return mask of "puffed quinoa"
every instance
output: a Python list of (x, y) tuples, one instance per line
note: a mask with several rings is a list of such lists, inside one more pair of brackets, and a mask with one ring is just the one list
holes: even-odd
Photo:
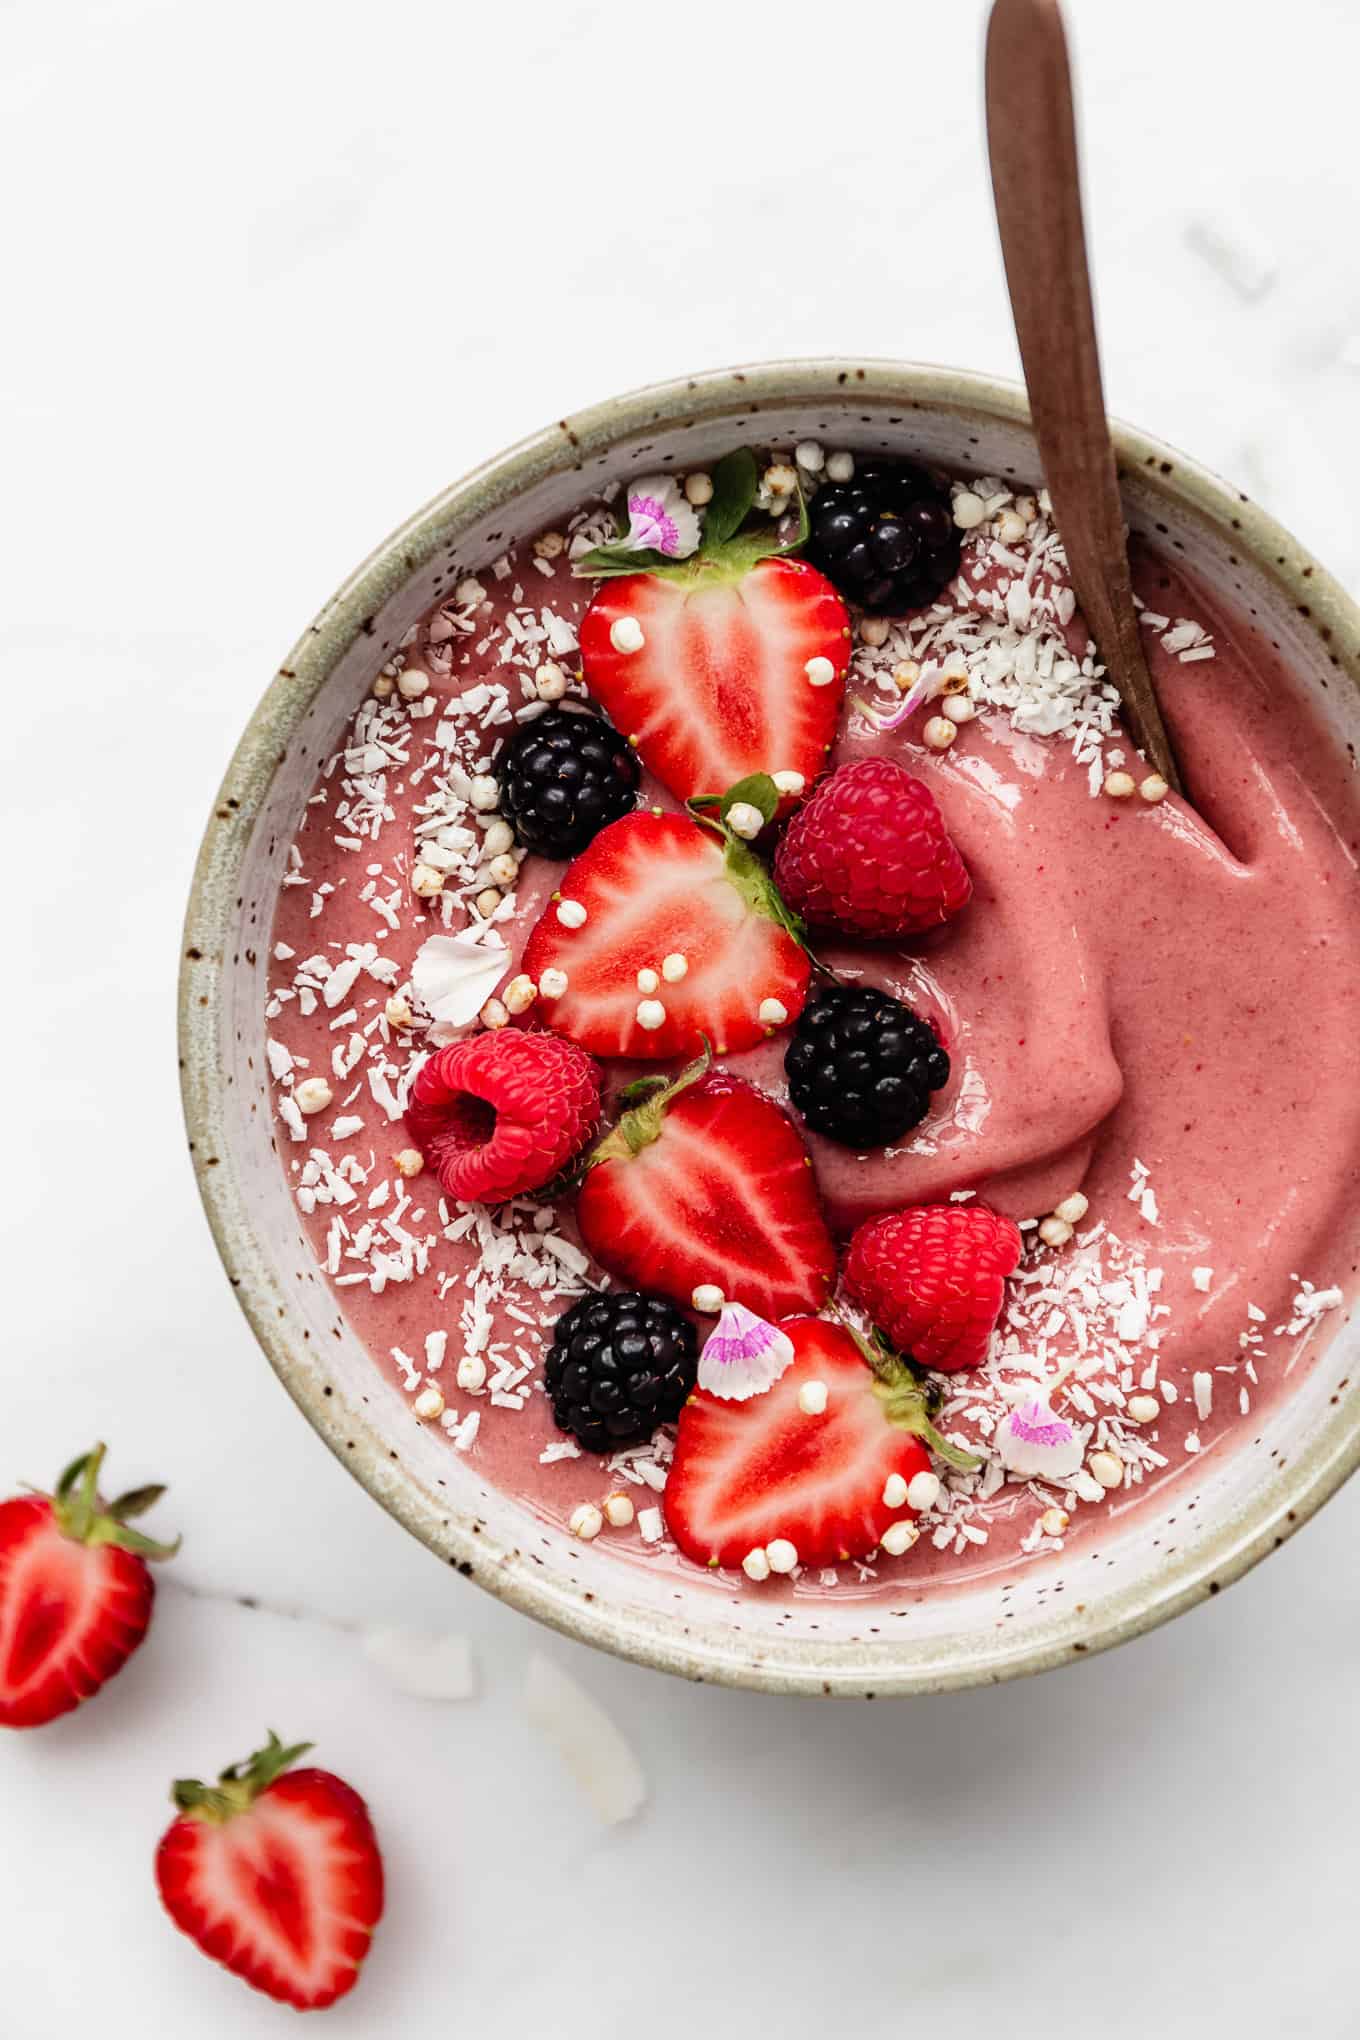
[(959, 530), (970, 530), (976, 528), (985, 520), (986, 510), (984, 500), (972, 491), (964, 490), (955, 496), (953, 502), (953, 522)]
[(901, 1556), (918, 1541), (920, 1533), (914, 1522), (908, 1519), (902, 1519), (889, 1525), (881, 1539), (881, 1548), (890, 1556)]
[(682, 952), (671, 952), (662, 960), (661, 975), (668, 982), (678, 982), (686, 976), (689, 967), (687, 958)]
[(503, 897), (500, 891), (494, 886), (485, 887), (476, 897), (475, 904), (477, 913), (484, 919), (490, 919), (500, 905)]
[(795, 448), (794, 458), (798, 467), (810, 474), (820, 473), (825, 465), (826, 458), (824, 450), (819, 442), (808, 440), (799, 443)]
[(828, 1390), (826, 1382), (817, 1377), (802, 1383), (798, 1393), (798, 1403), (800, 1411), (807, 1415), (820, 1415), (825, 1412), (828, 1402)]
[(491, 812), (497, 808), (500, 798), (500, 789), (497, 780), (491, 775), (481, 774), (474, 777), (471, 782), (470, 797), (472, 808), (482, 812)]
[(382, 701), (391, 699), (396, 691), (397, 683), (395, 677), (381, 672), (375, 679), (372, 685), (371, 692), (375, 699)]
[(657, 1031), (666, 1023), (666, 1010), (662, 1002), (656, 999), (643, 999), (637, 1004), (635, 1017), (638, 1025), (646, 1031)]
[(1126, 1414), (1133, 1423), (1141, 1425), (1156, 1422), (1160, 1417), (1162, 1407), (1158, 1397), (1144, 1393), (1131, 1396), (1126, 1407)]
[(491, 997), (480, 1010), (479, 1017), (483, 1026), (490, 1030), (497, 1030), (507, 1026), (510, 1016), (506, 1007), (499, 998)]
[(1101, 1487), (1107, 1490), (1113, 1490), (1122, 1484), (1124, 1473), (1123, 1463), (1113, 1451), (1101, 1450), (1092, 1454), (1088, 1462), (1088, 1470)]
[(538, 996), (538, 987), (527, 974), (521, 973), (511, 980), (502, 993), (503, 1002), (511, 1014), (518, 1015), (528, 1010)]
[(445, 1398), (438, 1386), (428, 1385), (416, 1397), (412, 1405), (413, 1414), (421, 1421), (432, 1421), (441, 1416), (445, 1408)]
[(866, 616), (861, 619), (859, 626), (859, 637), (865, 645), (875, 649), (880, 648), (885, 644), (890, 633), (890, 625), (888, 619), (878, 616)]
[(459, 1389), (469, 1393), (479, 1392), (485, 1385), (487, 1373), (485, 1360), (479, 1354), (468, 1354), (459, 1361), (456, 1371), (456, 1382)]
[(535, 675), (535, 690), (539, 699), (550, 702), (559, 700), (567, 693), (568, 679), (562, 667), (554, 661), (546, 660), (538, 668)]
[(701, 507), (711, 502), (714, 492), (713, 483), (710, 475), (702, 471), (698, 471), (687, 476), (684, 482), (684, 493), (687, 501), (694, 507)]
[(556, 530), (550, 530), (539, 535), (533, 542), (533, 553), (540, 559), (551, 560), (560, 556), (566, 550), (567, 540), (563, 533)]
[(500, 853), (492, 858), (487, 868), (487, 874), (494, 885), (501, 887), (513, 886), (518, 874), (518, 865), (512, 853), (507, 851)]
[(1055, 1207), (1054, 1216), (1072, 1226), (1078, 1224), (1089, 1212), (1089, 1199), (1079, 1191), (1070, 1194)]
[(569, 1518), (568, 1526), (571, 1534), (584, 1541), (593, 1540), (602, 1531), (604, 1519), (600, 1509), (592, 1502), (582, 1502), (573, 1509)]
[(404, 668), (397, 678), (397, 691), (403, 700), (418, 700), (428, 691), (430, 684), (429, 674), (418, 668)]
[(719, 1286), (711, 1283), (704, 1283), (696, 1286), (692, 1291), (691, 1302), (694, 1309), (704, 1315), (716, 1315), (723, 1309), (726, 1299), (723, 1291)]
[(771, 1566), (765, 1547), (755, 1547), (745, 1555), (741, 1563), (744, 1574), (754, 1582), (762, 1582), (770, 1578)]
[(626, 1527), (635, 1520), (635, 1506), (633, 1500), (625, 1493), (616, 1490), (607, 1496), (603, 1505), (604, 1516), (611, 1526), (618, 1528)]
[(1056, 1248), (1066, 1245), (1073, 1238), (1073, 1227), (1055, 1214), (1043, 1220), (1038, 1229), (1040, 1239), (1047, 1245)]
[(1068, 1511), (1059, 1506), (1051, 1506), (1043, 1511), (1039, 1519), (1039, 1526), (1045, 1535), (1055, 1537), (1063, 1535), (1071, 1523)]
[(513, 831), (507, 822), (498, 817), (490, 822), (486, 828), (483, 838), (483, 849), (485, 854), (492, 858), (511, 852), (514, 848), (515, 840)]
[(923, 740), (928, 747), (938, 750), (945, 750), (954, 742), (957, 732), (955, 723), (941, 715), (929, 718), (924, 727), (922, 733)]
[(1106, 776), (1103, 789), (1107, 796), (1114, 799), (1125, 799), (1131, 797), (1136, 790), (1135, 782), (1129, 773), (1122, 771), (1114, 771)]
[(422, 1154), (413, 1148), (399, 1150), (393, 1157), (393, 1163), (399, 1175), (407, 1179), (415, 1178), (424, 1170), (425, 1164)]
[(852, 478), (855, 471), (854, 455), (847, 450), (840, 450), (832, 453), (827, 459), (825, 471), (829, 480), (838, 483), (848, 482)]
[(645, 642), (645, 636), (638, 620), (629, 614), (615, 619), (610, 628), (610, 641), (614, 650), (624, 655), (633, 654), (641, 650)]
[(294, 1102), (301, 1113), (309, 1117), (327, 1109), (333, 1101), (333, 1090), (327, 1079), (318, 1076), (307, 1078), (296, 1086), (292, 1094)]
[(413, 1011), (407, 999), (400, 995), (393, 995), (387, 999), (384, 1010), (384, 1016), (390, 1027), (409, 1027), (413, 1020)]
[(1140, 798), (1146, 803), (1152, 805), (1158, 804), (1165, 799), (1170, 790), (1168, 782), (1160, 775), (1152, 774), (1143, 779), (1138, 789)]
[(781, 1574), (791, 1574), (798, 1566), (798, 1555), (796, 1547), (790, 1540), (783, 1538), (776, 1538), (765, 1547), (766, 1556), (771, 1571)]
[(569, 981), (567, 973), (558, 968), (549, 966), (541, 974), (538, 985), (539, 994), (546, 998), (558, 998), (567, 991)]
[(412, 870), (410, 882), (412, 892), (422, 898), (432, 898), (437, 896), (443, 891), (444, 875), (432, 866), (419, 861)]

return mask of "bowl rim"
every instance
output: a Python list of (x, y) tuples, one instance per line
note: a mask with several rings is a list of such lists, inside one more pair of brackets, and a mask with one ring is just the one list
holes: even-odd
[[(1360, 1464), (1360, 1398), (1342, 1398), (1306, 1448), (1232, 1520), (1159, 1573), (1116, 1591), (1102, 1617), (1032, 1641), (953, 1660), (904, 1637), (828, 1647), (835, 1655), (812, 1664), (804, 1644), (783, 1648), (777, 1634), (763, 1641), (758, 1661), (712, 1636), (624, 1611), (516, 1560), (515, 1552), (429, 1505), (415, 1480), (392, 1462), (376, 1425), (342, 1397), (325, 1394), (290, 1322), (235, 1170), (217, 1059), (240, 871), (254, 823), (289, 739), (342, 658), (398, 588), (473, 525), (539, 483), (602, 458), (649, 428), (713, 422), (791, 403), (842, 408), (861, 400), (904, 417), (914, 409), (1031, 428), (1023, 385), (986, 374), (888, 359), (821, 357), (745, 364), (642, 386), (545, 427), (451, 484), (378, 545), (329, 601), (281, 665), (253, 711), (225, 773), (196, 861), (180, 949), (179, 1038), (182, 1099), (195, 1175), (213, 1238), (240, 1305), (277, 1376), (335, 1455), (377, 1500), (435, 1553), (508, 1603), (579, 1640), (692, 1679), (779, 1693), (895, 1697), (991, 1684), (1055, 1667), (1129, 1641), (1231, 1584), (1299, 1529)], [(1119, 470), (1244, 554), (1304, 618), (1328, 659), (1360, 689), (1360, 611), (1335, 579), (1269, 514), (1206, 468), (1138, 428), (1111, 421)]]

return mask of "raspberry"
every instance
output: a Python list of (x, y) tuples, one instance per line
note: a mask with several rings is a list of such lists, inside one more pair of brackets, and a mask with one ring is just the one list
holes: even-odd
[(928, 1369), (953, 1372), (982, 1365), (1004, 1301), (1005, 1281), (1020, 1261), (1022, 1242), (1015, 1223), (976, 1204), (913, 1207), (865, 1222), (852, 1236), (844, 1274), (849, 1292), (898, 1350)]
[(569, 1041), (549, 1033), (502, 1029), (480, 1033), (436, 1052), (416, 1077), (405, 1117), (411, 1138), (449, 1196), (464, 1202), (498, 1202), (548, 1183), (582, 1147), (599, 1124), (600, 1074), (591, 1058)]
[(962, 909), (971, 896), (972, 883), (929, 788), (899, 764), (884, 758), (868, 758), (844, 765), (820, 786), (788, 825), (775, 858), (775, 882), (784, 900), (811, 925), (879, 939), (916, 934), (941, 924)]

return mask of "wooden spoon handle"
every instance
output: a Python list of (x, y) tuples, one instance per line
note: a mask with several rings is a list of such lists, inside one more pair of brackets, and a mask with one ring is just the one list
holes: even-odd
[(1059, 0), (993, 0), (986, 47), (986, 112), (994, 199), (1014, 320), (1046, 479), (1079, 603), (1122, 700), (1135, 739), (1158, 771), (1179, 791), (1180, 781), (1145, 659), (1133, 599), (1114, 455), (1106, 414), (1085, 246), (1070, 68)]

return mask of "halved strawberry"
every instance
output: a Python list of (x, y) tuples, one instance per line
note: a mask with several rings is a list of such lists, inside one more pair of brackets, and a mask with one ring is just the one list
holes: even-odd
[(728, 1302), (739, 1302), (768, 1320), (822, 1307), (834, 1279), (837, 1256), (821, 1212), (806, 1149), (785, 1112), (756, 1087), (725, 1072), (712, 1073), (707, 1053), (676, 1080), (631, 1106), (592, 1152), (575, 1211), (582, 1239), (598, 1261), (629, 1286), (666, 1295), (687, 1309), (697, 1285), (714, 1284)]
[(789, 538), (778, 526), (743, 530), (755, 500), (758, 477), (753, 456), (741, 451), (718, 464), (701, 548), (688, 559), (673, 562), (648, 554), (648, 571), (637, 572), (638, 557), (623, 547), (606, 547), (578, 562), (578, 572), (613, 575), (592, 599), (579, 633), (585, 683), (657, 778), (681, 799), (718, 793), (751, 773), (797, 773), (811, 786), (834, 739), (849, 661), (849, 622), (843, 599), (820, 571), (788, 554), (807, 537), (805, 515)]
[(162, 1900), (175, 1923), (207, 1954), (268, 1996), (303, 2010), (325, 2007), (353, 1988), (383, 1908), (384, 1882), (380, 1852), (365, 1802), (349, 1785), (327, 1770), (291, 1768), (311, 1745), (285, 1746), (271, 1733), (268, 1744), (243, 1764), (227, 1768), (213, 1787), (196, 1780), (177, 1780), (171, 1794), (180, 1814), (162, 1836), (155, 1864)]
[(129, 1519), (154, 1505), (164, 1491), (159, 1487), (139, 1489), (106, 1506), (100, 1502), (96, 1488), (105, 1450), (102, 1445), (73, 1463), (63, 1474), (54, 1495), (25, 1495), (0, 1503), (0, 1725), (21, 1728), (41, 1726), (79, 1705), (119, 1671), (145, 1637), (153, 1609), (154, 1583), (146, 1560), (171, 1556), (178, 1546), (158, 1544), (131, 1527)]
[[(919, 1513), (904, 1497), (917, 1476), (931, 1472), (924, 1438), (953, 1463), (974, 1464), (934, 1433), (921, 1389), (902, 1362), (883, 1356), (871, 1366), (866, 1349), (847, 1328), (805, 1316), (782, 1324), (794, 1347), (794, 1361), (767, 1392), (737, 1403), (697, 1389), (683, 1409), (663, 1504), (668, 1529), (682, 1550), (697, 1563), (736, 1569), (748, 1555), (782, 1541), (792, 1546), (798, 1563), (815, 1567), (864, 1556), (879, 1546), (890, 1527)], [(800, 1391), (814, 1382), (826, 1387), (825, 1407), (814, 1415), (800, 1404)]]
[[(540, 987), (535, 1016), (595, 1055), (658, 1060), (694, 1053), (706, 1035), (721, 1055), (751, 1046), (802, 1011), (811, 967), (765, 869), (745, 844), (682, 816), (649, 811), (629, 815), (605, 828), (566, 870), (557, 895), (529, 936), (521, 967)], [(559, 918), (558, 900), (585, 909), (585, 920)]]

